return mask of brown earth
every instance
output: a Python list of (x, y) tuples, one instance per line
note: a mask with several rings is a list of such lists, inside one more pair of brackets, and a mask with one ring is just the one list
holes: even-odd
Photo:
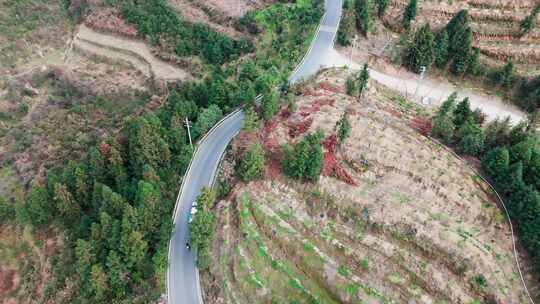
[(175, 80), (185, 80), (191, 77), (189, 73), (179, 67), (164, 61), (154, 55), (153, 52), (144, 42), (140, 41), (97, 32), (82, 24), (75, 36), (74, 46), (83, 51), (105, 57), (128, 62), (134, 67), (140, 71), (147, 77), (154, 77), (157, 79), (174, 81)]
[[(4, 304), (19, 303), (35, 303), (31, 301), (44, 301), (44, 290), (49, 281), (48, 279), (51, 273), (51, 263), (53, 258), (58, 255), (59, 249), (63, 246), (62, 235), (55, 231), (41, 231), (34, 234), (29, 229), (21, 227), (14, 227), (6, 225), (0, 225), (0, 257), (2, 261), (0, 268), (0, 303)], [(60, 296), (57, 300), (61, 300)]]

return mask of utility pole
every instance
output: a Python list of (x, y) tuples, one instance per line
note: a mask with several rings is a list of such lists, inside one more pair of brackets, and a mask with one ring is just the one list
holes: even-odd
[(191, 138), (190, 127), (190, 123), (187, 117), (185, 119), (185, 123), (188, 131), (188, 135), (190, 143), (190, 145), (193, 149), (192, 136)]
[(426, 71), (426, 67), (425, 66), (421, 66), (420, 69), (421, 72), (418, 80), (416, 89), (414, 95), (415, 97), (417, 94), (418, 90), (420, 86), (420, 84), (424, 77)]
[(357, 46), (358, 41), (358, 37), (355, 33), (352, 43), (352, 46), (350, 56), (350, 67), (352, 70), (353, 59), (353, 55), (354, 51)]

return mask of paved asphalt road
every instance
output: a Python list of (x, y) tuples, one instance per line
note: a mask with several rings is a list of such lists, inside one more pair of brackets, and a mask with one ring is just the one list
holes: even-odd
[[(189, 304), (202, 303), (202, 297), (199, 282), (198, 272), (192, 252), (185, 247), (188, 236), (188, 216), (191, 204), (196, 198), (203, 187), (211, 185), (221, 157), (226, 147), (233, 137), (237, 135), (243, 124), (244, 114), (240, 111), (229, 116), (216, 127), (201, 141), (192, 161), (189, 171), (185, 175), (185, 179), (176, 203), (174, 218), (175, 227), (169, 246), (169, 267), (167, 275), (168, 293), (168, 304)], [(302, 78), (309, 77), (318, 71), (328, 54), (332, 49), (341, 14), (342, 0), (326, 0), (326, 13), (323, 19), (318, 33), (307, 56), (299, 67), (290, 78), (291, 84)]]

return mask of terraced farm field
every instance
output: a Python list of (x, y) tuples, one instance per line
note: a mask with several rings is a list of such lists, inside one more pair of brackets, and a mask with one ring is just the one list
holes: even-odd
[[(538, 25), (540, 21), (536, 20), (537, 26), (529, 33), (523, 36), (520, 31), (520, 24), (525, 17), (529, 15), (537, 1), (529, 0), (498, 0), (462, 0), (448, 1), (431, 0), (419, 2), (417, 16), (414, 23), (420, 25), (429, 21), (433, 28), (444, 26), (460, 9), (467, 9), (471, 20), (475, 46), (479, 47), (485, 60), (493, 64), (505, 63), (511, 58), (520, 68), (522, 73), (532, 75), (538, 73), (540, 66), (540, 29)], [(401, 21), (403, 12), (409, 0), (392, 0), (384, 20), (387, 25), (396, 25)]]
[[(313, 83), (304, 87), (296, 100), (296, 112), (283, 111), (258, 134), (242, 133), (232, 147), (232, 155), (249, 141), (260, 140), (267, 149), (266, 179), (246, 184), (236, 184), (228, 197), (217, 204), (219, 230), (213, 244), (213, 265), (203, 279), (206, 303), (528, 303), (513, 256), (509, 225), (493, 198), (490, 189), (463, 162), (413, 129), (410, 122), (421, 120), (424, 111), (391, 92), (375, 86), (359, 101), (344, 94), (344, 71), (326, 71)], [(334, 125), (346, 111), (352, 126), (351, 136), (334, 152), (325, 144), (323, 175), (317, 183), (300, 183), (284, 177), (280, 172), (281, 144), (297, 142), (304, 135), (321, 129), (328, 140), (335, 131)]]

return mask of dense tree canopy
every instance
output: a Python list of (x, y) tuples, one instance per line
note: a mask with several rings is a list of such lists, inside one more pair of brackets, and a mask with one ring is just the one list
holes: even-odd
[(426, 68), (430, 67), (433, 62), (435, 58), (435, 53), (436, 47), (433, 33), (431, 31), (429, 24), (424, 24), (415, 34), (413, 42), (410, 46), (408, 51), (407, 58), (407, 64), (409, 68), (416, 73), (420, 73), (422, 67)]
[(164, 37), (175, 42), (175, 53), (180, 56), (200, 55), (207, 62), (213, 64), (222, 64), (236, 58), (241, 54), (253, 51), (253, 47), (250, 41), (244, 40), (234, 40), (224, 35), (213, 30), (203, 23), (191, 23), (181, 20), (173, 9), (163, 0), (151, 0), (145, 1), (127, 0), (120, 2), (120, 6), (123, 17), (129, 22), (134, 24), (142, 35), (148, 36), (151, 41), (156, 44), (160, 43), (160, 38)]

